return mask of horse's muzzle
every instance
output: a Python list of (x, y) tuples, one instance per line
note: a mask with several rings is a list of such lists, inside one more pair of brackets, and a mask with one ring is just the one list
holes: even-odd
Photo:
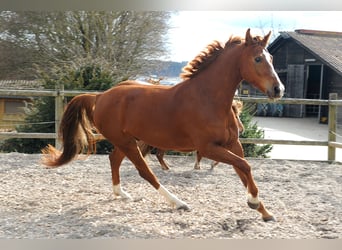
[(279, 84), (277, 84), (273, 85), (273, 87), (267, 91), (267, 94), (269, 98), (273, 99), (277, 99), (282, 97), (284, 93), (284, 91), (285, 89), (283, 84), (281, 83)]

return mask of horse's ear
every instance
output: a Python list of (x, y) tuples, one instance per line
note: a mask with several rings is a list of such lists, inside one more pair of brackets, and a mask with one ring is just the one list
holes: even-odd
[(246, 46), (253, 44), (253, 39), (250, 33), (250, 28), (248, 28), (246, 32), (245, 41)]
[(261, 43), (262, 46), (265, 47), (266, 47), (269, 42), (271, 33), (271, 31), (268, 31), (270, 32), (266, 35), (264, 37)]

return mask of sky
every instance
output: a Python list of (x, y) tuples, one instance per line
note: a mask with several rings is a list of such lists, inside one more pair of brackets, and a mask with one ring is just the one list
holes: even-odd
[(169, 52), (169, 58), (165, 59), (179, 62), (192, 60), (203, 48), (214, 40), (225, 42), (229, 39), (230, 35), (235, 35), (244, 36), (248, 28), (251, 28), (251, 33), (257, 35), (264, 35), (272, 30), (272, 40), (277, 37), (280, 31), (293, 31), (296, 29), (310, 29), (342, 32), (342, 11), (180, 11), (172, 15), (170, 22), (170, 28), (167, 36)]

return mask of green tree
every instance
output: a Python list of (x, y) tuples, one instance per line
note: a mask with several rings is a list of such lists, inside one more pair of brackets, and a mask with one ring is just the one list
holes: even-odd
[(16, 44), (11, 42), (5, 41), (0, 40), (0, 79), (11, 80), (31, 80), (35, 79), (35, 72), (32, 66), (38, 59), (34, 49), (23, 48)]
[[(96, 65), (89, 65), (78, 70), (73, 70), (59, 77), (58, 80), (52, 80), (46, 75), (44, 81), (44, 88), (49, 89), (54, 88), (57, 83), (65, 85), (65, 89), (84, 89), (96, 87), (100, 90), (104, 90), (110, 88), (113, 84), (108, 72), (102, 70)], [(36, 132), (55, 133), (55, 126), (54, 122), (55, 118), (55, 104), (54, 97), (42, 97), (35, 100), (26, 110), (25, 124), (16, 128), (18, 132)], [(45, 147), (48, 144), (54, 144), (54, 140), (50, 139), (9, 139), (0, 144), (0, 151), (7, 152), (39, 153), (41, 149)], [(112, 149), (112, 145), (105, 141), (102, 141), (97, 144), (98, 153), (109, 153)], [(71, 98), (69, 98), (64, 101), (66, 102)]]
[(37, 66), (46, 72), (55, 67), (68, 67), (79, 68), (90, 63), (95, 63), (109, 71), (114, 81), (119, 81), (155, 69), (158, 65), (156, 59), (167, 54), (167, 43), (165, 37), (168, 28), (169, 12), (151, 11), (57, 11), (52, 12), (22, 11), (0, 11), (0, 44), (4, 44), (30, 52), (22, 55), (27, 70)]
[[(252, 118), (253, 118), (252, 112), (253, 108), (253, 106), (245, 103), (242, 113), (240, 114), (240, 118), (245, 128), (244, 133), (240, 134), (240, 138), (264, 138), (264, 134), (263, 130), (259, 129), (256, 122), (253, 122)], [(271, 152), (273, 146), (269, 144), (263, 145), (245, 143), (243, 144), (242, 144), (244, 151), (245, 158), (246, 157), (255, 157), (268, 158), (267, 154)]]

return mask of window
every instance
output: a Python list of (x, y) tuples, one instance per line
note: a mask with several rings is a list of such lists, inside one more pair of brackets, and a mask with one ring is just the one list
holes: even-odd
[(10, 100), (6, 100), (5, 103), (5, 114), (17, 114), (24, 113), (24, 112), (23, 108), (25, 107), (25, 103), (24, 101)]

